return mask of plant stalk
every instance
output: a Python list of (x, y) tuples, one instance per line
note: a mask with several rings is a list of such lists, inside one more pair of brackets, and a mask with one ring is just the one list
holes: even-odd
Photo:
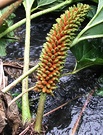
[(37, 63), (37, 65), (29, 70), (25, 73), (20, 76), (20, 77), (13, 81), (13, 82), (3, 89), (2, 88), (2, 92), (6, 93), (7, 92), (12, 89), (12, 88), (16, 86), (16, 84), (18, 84), (20, 82), (26, 77), (37, 69), (39, 65)]
[(34, 87), (29, 88), (26, 92), (25, 90), (25, 92), (20, 94), (11, 101), (8, 106), (9, 106), (16, 101), (25, 94), (25, 93), (30, 91), (34, 89)]
[(40, 134), (42, 125), (43, 114), (44, 112), (44, 107), (46, 99), (46, 93), (41, 92), (41, 93), (38, 105), (37, 113), (36, 120), (35, 124), (34, 131)]
[[(26, 28), (25, 43), (24, 58), (24, 66), (23, 73), (26, 73), (29, 69), (29, 60), (30, 46), (30, 8), (26, 9)], [(28, 92), (26, 93), (22, 96), (22, 119), (23, 123), (27, 123), (26, 122), (31, 120), (31, 117), (29, 105)], [(22, 92), (24, 92), (28, 90), (28, 77), (26, 77), (22, 82)]]

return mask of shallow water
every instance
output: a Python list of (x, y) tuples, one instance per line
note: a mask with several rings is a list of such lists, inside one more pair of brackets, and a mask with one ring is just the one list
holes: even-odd
[[(44, 118), (44, 123), (48, 128), (46, 134), (47, 135), (69, 135), (74, 125), (83, 106), (86, 100), (86, 96), (81, 96), (80, 98), (73, 100), (76, 97), (80, 95), (85, 95), (92, 89), (94, 89), (96, 82), (98, 74), (96, 70), (86, 69), (79, 73), (72, 75), (61, 77), (60, 80), (58, 84), (58, 88), (54, 91), (54, 97), (50, 96), (47, 97), (47, 99), (45, 107), (45, 113), (59, 106), (68, 101), (72, 101), (65, 106), (49, 115), (45, 117)], [(83, 114), (80, 122), (79, 125), (78, 131), (77, 131), (76, 135), (103, 135), (103, 98), (99, 96), (93, 96), (87, 106), (86, 109)], [(50, 29), (55, 21), (55, 19), (58, 15), (57, 14), (53, 15), (49, 14), (32, 21), (31, 32), (31, 47), (30, 56), (32, 60), (34, 60), (38, 59), (42, 48), (42, 45), (45, 41), (45, 37), (47, 33)], [(24, 47), (25, 27), (25, 25), (24, 25), (16, 31), (16, 34), (20, 37), (20, 41), (9, 45), (7, 48), (7, 59), (11, 59), (12, 60), (17, 58), (21, 58), (23, 57)], [(65, 66), (64, 71), (64, 73), (70, 71), (74, 68), (75, 64), (75, 59), (71, 52), (69, 51), (68, 50), (68, 55)], [(37, 101), (34, 101), (34, 98), (39, 95), (35, 95), (32, 91), (30, 94), (31, 105), (31, 109), (34, 116), (37, 109), (33, 109), (37, 107)]]

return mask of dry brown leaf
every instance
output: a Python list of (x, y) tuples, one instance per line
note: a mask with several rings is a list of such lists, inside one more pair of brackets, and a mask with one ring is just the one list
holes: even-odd
[(17, 133), (17, 131), (22, 122), (21, 122), (19, 114), (18, 108), (15, 102), (10, 106), (9, 107), (9, 103), (10, 103), (12, 99), (11, 95), (7, 93), (3, 93), (1, 90), (5, 87), (6, 87), (7, 83), (7, 77), (5, 77), (4, 73), (2, 60), (0, 58), (0, 134), (3, 135), (5, 131), (4, 130), (4, 129), (6, 125), (11, 128), (12, 132), (12, 135), (16, 135)]

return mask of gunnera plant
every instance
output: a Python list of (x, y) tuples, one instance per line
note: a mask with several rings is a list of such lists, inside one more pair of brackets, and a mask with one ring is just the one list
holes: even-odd
[(53, 91), (56, 87), (56, 85), (58, 81), (61, 74), (61, 72), (63, 68), (67, 54), (68, 48), (69, 50), (72, 45), (73, 39), (74, 39), (80, 25), (84, 20), (87, 13), (90, 8), (90, 6), (86, 4), (77, 4), (77, 6), (70, 7), (69, 10), (65, 11), (65, 13), (60, 16), (61, 17), (56, 20), (57, 23), (53, 25), (53, 26), (49, 33), (47, 34), (46, 43), (44, 43), (42, 51), (40, 57), (39, 67), (37, 73), (37, 77), (38, 81), (36, 83), (34, 90), (40, 92), (41, 92), (41, 94), (38, 106), (36, 120), (34, 130), (39, 133), (41, 132), (42, 121), (43, 115), (44, 107), (46, 96), (46, 94), (50, 94), (53, 95)]
[(38, 81), (37, 82), (35, 88), (36, 91), (41, 91), (44, 93), (48, 93), (52, 94), (52, 92), (56, 87), (56, 83), (57, 83), (64, 65), (67, 54), (67, 50), (70, 49), (72, 42), (75, 37), (76, 34), (75, 33), (77, 32), (80, 25), (84, 20), (87, 13), (90, 8), (90, 6), (86, 4), (82, 4), (80, 3), (76, 5), (78, 6), (77, 7), (75, 6), (69, 8), (69, 10), (65, 11), (65, 13), (60, 16), (61, 17), (56, 20), (57, 23), (53, 25), (53, 26), (48, 35), (46, 38), (47, 42), (45, 43), (44, 43), (41, 55), (40, 56), (40, 60), (37, 76)]

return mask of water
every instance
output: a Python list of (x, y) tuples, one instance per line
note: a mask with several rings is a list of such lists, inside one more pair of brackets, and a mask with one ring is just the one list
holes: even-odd
[[(89, 68), (82, 71), (74, 75), (64, 76), (66, 77), (61, 77), (59, 83), (58, 82), (58, 87), (54, 92), (54, 97), (50, 96), (47, 97), (47, 99), (45, 107), (45, 113), (48, 112), (57, 107), (68, 101), (72, 101), (67, 104), (67, 105), (45, 117), (43, 122), (48, 128), (46, 134), (47, 135), (69, 135), (74, 125), (83, 106), (86, 100), (86, 96), (82, 96), (74, 100), (73, 99), (78, 96), (81, 95), (85, 95), (92, 89), (94, 89), (98, 76), (98, 75), (97, 71)], [(93, 96), (87, 106), (82, 116), (76, 135), (103, 135), (103, 97), (97, 96)], [(45, 37), (46, 35), (49, 31), (55, 21), (55, 18), (57, 18), (58, 14), (54, 15), (50, 14), (38, 18), (32, 21), (31, 32), (31, 45), (30, 58), (35, 61), (37, 59), (39, 59), (39, 57), (42, 47), (42, 45), (45, 41)], [(24, 50), (25, 27), (25, 25), (21, 26), (16, 32), (16, 34), (20, 37), (20, 41), (12, 44), (7, 47), (7, 59), (11, 59), (11, 60), (24, 57), (23, 56)], [(73, 55), (70, 51), (68, 51), (68, 55), (65, 66), (64, 71), (64, 73), (71, 71), (72, 71), (75, 65), (75, 59)], [(35, 115), (37, 106), (38, 99), (36, 101), (33, 99), (39, 95), (35, 95), (35, 93), (31, 92), (30, 95), (31, 110), (33, 115)], [(18, 11), (17, 14), (18, 15), (20, 11)], [(18, 20), (20, 19), (19, 17)]]

